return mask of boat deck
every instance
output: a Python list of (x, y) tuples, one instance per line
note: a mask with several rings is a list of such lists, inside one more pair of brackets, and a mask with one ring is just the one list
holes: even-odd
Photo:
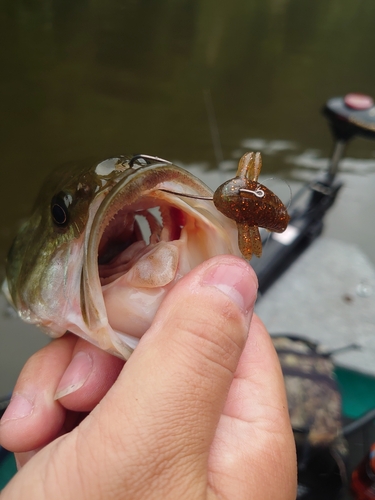
[(321, 236), (304, 253), (257, 302), (256, 311), (266, 325), (270, 333), (285, 333), (301, 335), (322, 345), (328, 352), (355, 344), (359, 347), (345, 350), (334, 355), (334, 361), (340, 367), (375, 377), (375, 267), (357, 246)]

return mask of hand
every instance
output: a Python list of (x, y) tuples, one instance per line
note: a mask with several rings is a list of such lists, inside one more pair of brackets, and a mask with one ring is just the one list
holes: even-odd
[(164, 499), (266, 499), (291, 500), (296, 498), (296, 458), (281, 370), (271, 341), (262, 323), (252, 312), (256, 294), (256, 277), (246, 261), (230, 256), (220, 256), (205, 262), (179, 281), (163, 302), (151, 327), (123, 368), (122, 361), (69, 334), (54, 341), (31, 358), (24, 367), (14, 391), (13, 400), (0, 424), (0, 443), (15, 453), (21, 469), (3, 491), (2, 499), (22, 498), (35, 499)]

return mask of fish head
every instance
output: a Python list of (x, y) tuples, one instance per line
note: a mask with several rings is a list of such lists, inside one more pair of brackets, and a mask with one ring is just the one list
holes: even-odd
[(53, 337), (59, 337), (69, 330), (105, 350), (127, 360), (143, 334), (147, 331), (163, 299), (181, 277), (208, 258), (221, 254), (240, 255), (236, 242), (237, 234), (235, 223), (220, 213), (209, 199), (190, 198), (185, 195), (212, 197), (212, 191), (195, 176), (171, 163), (157, 158), (145, 161), (141, 158), (135, 161), (127, 157), (117, 157), (84, 168), (74, 165), (54, 171), (43, 185), (30, 217), (20, 229), (8, 254), (3, 290), (23, 320), (37, 325)]

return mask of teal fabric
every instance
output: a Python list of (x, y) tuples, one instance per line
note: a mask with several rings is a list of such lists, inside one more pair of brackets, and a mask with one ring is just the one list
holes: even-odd
[(7, 453), (5, 457), (2, 460), (0, 464), (0, 490), (5, 487), (5, 486), (17, 471), (14, 456), (12, 453)]
[(375, 378), (358, 372), (338, 367), (336, 367), (335, 372), (342, 396), (343, 412), (345, 416), (354, 419), (360, 417), (370, 410), (375, 409)]

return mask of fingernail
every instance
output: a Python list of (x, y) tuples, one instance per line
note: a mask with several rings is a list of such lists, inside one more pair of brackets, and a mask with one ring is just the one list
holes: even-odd
[(84, 352), (78, 352), (73, 358), (63, 375), (57, 388), (54, 398), (56, 400), (61, 398), (76, 391), (82, 387), (90, 375), (93, 367), (93, 362), (91, 356)]
[(30, 416), (33, 412), (34, 406), (33, 402), (28, 399), (20, 394), (14, 394), (8, 406), (1, 419), (2, 424), (10, 420), (15, 420), (23, 418)]
[[(207, 269), (203, 279), (203, 284), (210, 286), (214, 286), (230, 298), (240, 309), (246, 315), (252, 310), (255, 302), (257, 285), (249, 267), (247, 263), (232, 262), (230, 263), (214, 265)], [(254, 282), (255, 284), (255, 294), (254, 291)]]

